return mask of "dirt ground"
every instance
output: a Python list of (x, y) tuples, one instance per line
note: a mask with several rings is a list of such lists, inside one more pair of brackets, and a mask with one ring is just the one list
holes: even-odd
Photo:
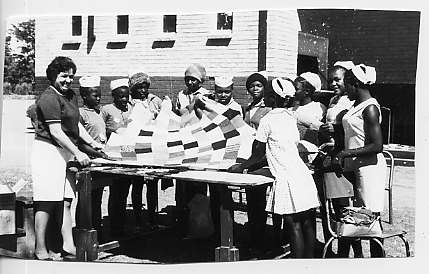
[[(119, 248), (100, 254), (99, 262), (146, 263), (179, 263), (213, 261), (215, 244), (213, 239), (197, 240), (183, 240), (171, 229), (162, 229), (155, 233), (140, 232), (138, 239), (123, 239)], [(34, 101), (30, 100), (10, 100), (6, 98), (3, 103), (1, 140), (0, 175), (0, 183), (6, 183), (13, 184), (22, 178), (31, 181), (30, 170), (30, 164), (31, 146), (34, 135), (26, 128), (30, 126), (30, 120), (25, 117), (25, 110)], [(414, 256), (415, 218), (415, 198), (416, 184), (414, 167), (408, 167), (396, 166), (394, 175), (393, 188), (393, 225), (383, 223), (384, 229), (399, 229), (407, 231), (407, 237), (410, 243), (411, 252)], [(235, 218), (236, 223), (235, 228), (237, 245), (241, 247), (240, 259), (245, 260), (250, 258), (245, 248), (248, 239), (246, 223), (247, 219), (245, 212), (235, 211)], [(174, 205), (174, 186), (164, 190), (159, 190), (159, 196), (160, 224), (170, 225), (172, 221), (168, 213)], [(404, 257), (403, 243), (395, 238), (386, 240), (385, 245), (387, 257)], [(108, 188), (104, 189), (102, 211), (105, 223), (107, 223), (107, 206)], [(132, 210), (129, 205), (128, 210), (129, 215), (128, 224), (129, 229), (133, 230)], [(318, 219), (318, 240), (323, 242), (320, 219)], [(387, 220), (387, 212), (383, 212), (383, 220)], [(267, 234), (270, 235), (271, 228), (269, 224)], [(32, 188), (29, 183), (25, 188)], [(130, 197), (128, 197), (128, 204), (131, 204)], [(269, 235), (266, 241), (270, 241)], [(363, 245), (367, 250), (367, 244)]]

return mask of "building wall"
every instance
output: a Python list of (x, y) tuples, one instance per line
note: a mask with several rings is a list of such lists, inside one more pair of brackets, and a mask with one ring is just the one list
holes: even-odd
[[(50, 61), (56, 56), (63, 55), (71, 57), (78, 67), (74, 87), (78, 88), (77, 79), (86, 74), (97, 74), (102, 76), (103, 103), (111, 102), (109, 87), (110, 80), (125, 77), (132, 71), (136, 69), (144, 70), (153, 77), (151, 91), (161, 97), (167, 95), (174, 99), (178, 91), (184, 88), (183, 76), (186, 68), (190, 63), (198, 62), (206, 67), (207, 75), (211, 78), (203, 85), (209, 89), (214, 89), (213, 77), (225, 73), (234, 75), (234, 96), (240, 104), (247, 104), (249, 100), (245, 87), (246, 77), (258, 69), (258, 11), (233, 12), (233, 28), (230, 38), (222, 38), (216, 31), (216, 14), (177, 14), (176, 34), (162, 34), (162, 15), (129, 15), (129, 35), (116, 35), (116, 16), (94, 16), (93, 32), (88, 26), (88, 16), (82, 16), (82, 35), (78, 37), (71, 35), (71, 16), (49, 17), (37, 17), (36, 22), (36, 88), (39, 92), (46, 87), (45, 70)], [(288, 11), (269, 11), (267, 17), (268, 28), (267, 39), (267, 69), (270, 75), (296, 75), (297, 44), (299, 23), (296, 9)], [(95, 41), (88, 40), (88, 32), (94, 34)]]
[(296, 10), (285, 10), (281, 11), (277, 10), (269, 10), (267, 16), (267, 57), (266, 55), (267, 69), (268, 73), (273, 76), (277, 76), (288, 77), (292, 79), (296, 77), (298, 46), (298, 33), (301, 29), (298, 16)]
[(408, 11), (382, 11), (360, 10), (298, 10), (302, 31), (308, 33), (329, 38), (329, 64), (331, 65), (338, 60), (352, 60), (356, 63), (363, 63), (376, 67), (377, 71), (377, 82), (388, 84), (415, 84), (419, 36), (420, 12)]
[[(302, 31), (308, 33), (329, 38), (329, 63), (331, 67), (336, 60), (353, 60), (356, 64), (363, 63), (376, 67), (377, 73), (377, 80), (371, 91), (373, 96), (380, 102), (381, 106), (389, 108), (392, 114), (391, 131), (391, 138), (390, 142), (410, 145), (414, 145), (415, 131), (415, 84), (419, 36), (420, 12), (410, 11), (380, 11), (358, 10), (298, 10)], [(382, 123), (384, 140), (387, 142), (388, 119), (384, 119)]]
[[(144, 68), (149, 74), (159, 76), (167, 75), (172, 76), (182, 76), (185, 69), (191, 62), (199, 62), (206, 67), (208, 75), (213, 76), (223, 73), (227, 71), (238, 76), (244, 76), (254, 71), (257, 66), (258, 11), (234, 13), (232, 37), (227, 45), (207, 45), (211, 33), (215, 30), (215, 26), (212, 22), (217, 14), (183, 14), (177, 16), (177, 32), (174, 39), (174, 45), (170, 48), (153, 48), (156, 43), (162, 42), (162, 15), (138, 15), (129, 17), (129, 35), (116, 35), (116, 16), (94, 16), (94, 32), (96, 39), (89, 54), (87, 40), (87, 17), (83, 15), (83, 29), (82, 38), (75, 38), (71, 36), (71, 16), (57, 17), (41, 17), (36, 19), (36, 76), (42, 76), (46, 67), (52, 58), (57, 55), (66, 55), (72, 57), (78, 67), (77, 75), (96, 73), (107, 76), (114, 76), (127, 75), (132, 68)], [(75, 41), (82, 41), (78, 50), (62, 50), (62, 43)], [(124, 49), (106, 49), (108, 42), (127, 42)]]

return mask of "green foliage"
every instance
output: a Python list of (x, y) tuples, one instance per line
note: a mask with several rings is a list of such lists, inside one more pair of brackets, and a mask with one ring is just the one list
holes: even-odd
[[(6, 38), (5, 55), (4, 76), (5, 88), (7, 82), (11, 85), (7, 87), (7, 91), (4, 87), (4, 92), (10, 92), (18, 94), (32, 94), (35, 81), (35, 20), (31, 19), (13, 26), (9, 30)], [(12, 38), (16, 39), (21, 43), (20, 52), (13, 52), (10, 45)]]

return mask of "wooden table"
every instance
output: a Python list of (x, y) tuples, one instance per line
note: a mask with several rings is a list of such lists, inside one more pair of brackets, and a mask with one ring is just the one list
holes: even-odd
[[(102, 180), (93, 181), (92, 178), (102, 176), (125, 176), (140, 177), (143, 179), (151, 179), (162, 178), (179, 179), (185, 182), (198, 182), (211, 184), (215, 184), (219, 192), (220, 200), (220, 227), (221, 239), (220, 246), (215, 249), (215, 261), (239, 261), (239, 250), (234, 246), (233, 235), (233, 229), (234, 217), (232, 213), (232, 198), (231, 191), (240, 188), (249, 188), (260, 185), (273, 183), (273, 179), (261, 175), (243, 174), (238, 174), (216, 171), (189, 170), (176, 173), (154, 172), (146, 168), (120, 167), (88, 167), (77, 172), (79, 208), (75, 211), (79, 216), (77, 225), (77, 238), (76, 242), (77, 254), (77, 259), (81, 261), (92, 261), (97, 259), (99, 248), (97, 240), (97, 231), (93, 229), (92, 220), (91, 195), (92, 189), (107, 186)], [(111, 179), (108, 183), (113, 183)]]

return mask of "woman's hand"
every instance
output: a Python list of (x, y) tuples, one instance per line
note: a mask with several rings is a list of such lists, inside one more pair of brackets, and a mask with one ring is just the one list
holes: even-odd
[(88, 166), (90, 163), (90, 159), (87, 154), (84, 153), (80, 151), (78, 151), (75, 155), (76, 160), (77, 160), (82, 167)]
[(332, 159), (331, 164), (334, 171), (337, 175), (338, 176), (342, 174), (343, 170), (343, 164), (344, 158), (343, 151), (340, 151), (339, 153), (332, 157)]
[(334, 132), (334, 128), (332, 123), (325, 123), (320, 126), (319, 130), (323, 133), (333, 134)]
[(118, 134), (123, 134), (126, 130), (126, 128), (125, 127), (121, 127), (117, 129), (116, 132)]
[(244, 168), (243, 168), (242, 164), (236, 164), (232, 165), (232, 166), (228, 168), (227, 172), (236, 173), (243, 173)]
[(91, 147), (97, 150), (100, 150), (104, 148), (104, 145), (94, 140), (94, 142), (93, 140), (90, 144)]

